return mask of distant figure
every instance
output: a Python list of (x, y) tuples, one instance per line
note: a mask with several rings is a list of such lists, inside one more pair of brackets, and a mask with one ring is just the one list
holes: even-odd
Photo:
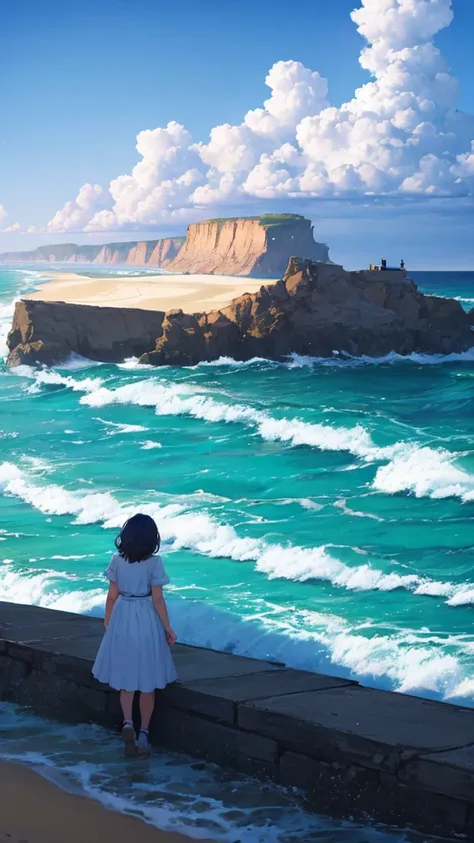
[(381, 268), (382, 270), (386, 270), (387, 266), (387, 262), (385, 258), (382, 258), (381, 263)]
[[(148, 755), (150, 750), (148, 729), (155, 705), (155, 691), (176, 680), (177, 676), (170, 650), (177, 638), (170, 624), (162, 590), (169, 580), (158, 552), (160, 545), (160, 536), (154, 520), (149, 515), (137, 514), (126, 522), (115, 542), (118, 553), (114, 554), (106, 573), (109, 583), (104, 622), (106, 629), (93, 669), (93, 674), (97, 680), (119, 691), (124, 721), (121, 734), (127, 756)], [(140, 692), (140, 730), (137, 742), (132, 717), (132, 709), (135, 692)]]
[(404, 270), (405, 268), (405, 262), (402, 258), (400, 265), (401, 270)]

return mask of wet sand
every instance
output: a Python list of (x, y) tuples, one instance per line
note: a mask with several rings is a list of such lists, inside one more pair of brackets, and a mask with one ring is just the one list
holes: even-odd
[(112, 840), (116, 843), (158, 843), (190, 843), (190, 839), (181, 835), (161, 831), (135, 818), (110, 811), (95, 801), (86, 797), (70, 795), (29, 769), (13, 763), (1, 762), (0, 767), (0, 843), (100, 843)]
[(36, 292), (22, 297), (29, 300), (54, 301), (100, 306), (137, 308), (149, 310), (166, 311), (177, 308), (189, 313), (208, 311), (222, 308), (230, 304), (233, 299), (247, 293), (255, 293), (264, 284), (274, 283), (270, 280), (255, 279), (233, 276), (203, 275), (164, 275), (122, 276), (105, 275), (96, 277), (66, 272), (51, 272), (52, 280), (39, 287)]

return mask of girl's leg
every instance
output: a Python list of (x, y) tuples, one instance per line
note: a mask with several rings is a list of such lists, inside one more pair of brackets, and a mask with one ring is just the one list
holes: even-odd
[(134, 692), (122, 690), (120, 693), (120, 701), (123, 714), (123, 718), (125, 722), (132, 723), (133, 715), (132, 711), (133, 709)]
[(137, 751), (135, 730), (133, 724), (133, 710), (134, 692), (122, 690), (120, 693), (120, 701), (122, 709), (124, 722), (121, 734), (122, 739), (125, 745), (125, 754), (130, 757), (134, 757)]
[(150, 722), (155, 706), (155, 693), (154, 691), (150, 693), (140, 693), (140, 705), (141, 727), (142, 730), (148, 730)]

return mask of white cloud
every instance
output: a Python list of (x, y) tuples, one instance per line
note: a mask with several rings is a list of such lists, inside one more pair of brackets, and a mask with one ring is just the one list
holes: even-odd
[[(18, 222), (7, 226), (3, 228), (0, 228), (0, 233), (8, 233), (20, 231), (21, 227)], [(0, 204), (0, 223), (5, 220), (8, 215), (8, 213), (3, 205)]]
[(362, 0), (351, 16), (365, 42), (359, 61), (373, 78), (354, 92), (353, 98), (338, 108), (328, 105), (328, 84), (319, 74), (297, 61), (278, 61), (265, 78), (271, 94), (262, 107), (249, 110), (240, 125), (221, 124), (211, 129), (208, 142), (195, 142), (180, 123), (170, 122), (167, 127), (139, 132), (136, 148), (141, 158), (129, 175), (120, 175), (110, 183), (108, 193), (93, 185), (85, 185), (75, 200), (67, 203), (48, 224), (48, 231), (96, 231), (135, 228), (205, 216), (211, 206), (240, 206), (261, 201), (382, 195), (392, 197), (471, 196), (474, 191), (474, 118), (456, 110), (460, 87), (433, 40), (437, 33), (452, 22), (452, 0)]
[(87, 224), (103, 199), (104, 189), (99, 185), (86, 183), (80, 189), (77, 196), (74, 200), (66, 202), (62, 209), (58, 210), (54, 216), (49, 222), (46, 227), (46, 232), (63, 232), (71, 230), (80, 230)]
[(249, 111), (245, 117), (244, 122), (252, 131), (258, 135), (276, 137), (289, 132), (293, 133), (300, 120), (306, 115), (319, 113), (328, 105), (327, 100), (328, 88), (327, 81), (317, 71), (313, 72), (297, 61), (279, 61), (273, 65), (266, 78), (266, 84), (272, 91), (271, 97), (264, 102), (264, 107)]

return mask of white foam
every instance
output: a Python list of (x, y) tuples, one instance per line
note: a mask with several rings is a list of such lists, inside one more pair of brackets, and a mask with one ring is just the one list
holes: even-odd
[(103, 382), (102, 378), (86, 378), (79, 380), (67, 375), (61, 375), (58, 371), (47, 369), (35, 370), (28, 366), (16, 367), (15, 373), (21, 376), (31, 379), (34, 382), (27, 388), (27, 392), (32, 393), (38, 392), (42, 386), (65, 386), (73, 391), (82, 393), (93, 392), (101, 387)]
[[(246, 606), (246, 612), (242, 616), (214, 607), (211, 602), (185, 599), (176, 591), (169, 591), (169, 612), (180, 642), (285, 664), (294, 668), (361, 680), (367, 685), (440, 699), (461, 699), (465, 704), (474, 705), (474, 682), (469, 674), (469, 665), (463, 662), (464, 636), (451, 636), (442, 642), (450, 652), (441, 652), (437, 641), (431, 647), (423, 637), (412, 633), (394, 633), (366, 635), (343, 619), (334, 615), (305, 611), (300, 618), (282, 610), (266, 611), (260, 602)], [(0, 568), (0, 598), (15, 602), (32, 604), (102, 617), (105, 603), (105, 589), (67, 590), (67, 577), (52, 571), (38, 573), (14, 572), (10, 567)]]
[(454, 296), (456, 297), (452, 297), (457, 301), (474, 306), (474, 298), (458, 296)]
[(386, 494), (395, 494), (401, 492), (409, 492), (419, 498), (424, 497), (430, 497), (434, 499), (441, 499), (451, 497), (458, 497), (464, 501), (474, 500), (474, 476), (454, 464), (453, 460), (458, 456), (442, 449), (435, 449), (428, 447), (412, 447), (396, 455), (387, 465), (379, 467), (373, 482), (373, 488)]
[(255, 428), (260, 436), (267, 441), (279, 441), (294, 446), (304, 445), (330, 451), (346, 451), (367, 461), (388, 459), (406, 447), (399, 443), (383, 447), (375, 445), (368, 431), (360, 424), (350, 428), (335, 427), (325, 424), (304, 422), (297, 419), (275, 419), (265, 411), (258, 410), (248, 405), (224, 403), (204, 394), (199, 394), (199, 387), (187, 384), (168, 384), (151, 379), (144, 381), (138, 381), (113, 389), (103, 386), (86, 394), (80, 399), (81, 403), (94, 407), (102, 407), (115, 404), (130, 404), (154, 407), (159, 416), (175, 416), (186, 415), (214, 423), (245, 424)]
[(130, 358), (126, 358), (123, 363), (116, 364), (118, 369), (129, 370), (141, 370), (148, 369), (146, 365), (139, 363), (138, 358), (132, 357)]
[(127, 433), (144, 432), (149, 428), (139, 425), (120, 423), (105, 420), (98, 418), (97, 420), (99, 421), (107, 427), (113, 428), (108, 435), (127, 434)]
[(257, 364), (264, 364), (279, 365), (276, 363), (266, 358), (256, 357), (244, 361), (240, 361), (228, 356), (223, 356), (211, 361), (203, 361), (196, 365), (187, 368), (194, 369), (211, 367), (221, 367), (244, 368), (251, 367)]
[(143, 442), (140, 447), (143, 450), (147, 450), (160, 449), (162, 448), (162, 444), (151, 440), (146, 440), (148, 441)]
[(455, 352), (447, 354), (425, 354), (414, 352), (408, 355), (401, 355), (395, 352), (391, 352), (381, 357), (374, 357), (363, 355), (357, 357), (351, 356), (346, 353), (334, 352), (334, 357), (329, 358), (290, 354), (287, 362), (283, 364), (288, 368), (321, 367), (349, 367), (382, 365), (404, 363), (422, 365), (437, 365), (458, 362), (474, 362), (474, 347), (464, 352)]
[(102, 614), (105, 601), (104, 589), (70, 590), (66, 587), (72, 579), (66, 574), (52, 570), (22, 572), (14, 571), (11, 566), (0, 566), (0, 599), (15, 603), (34, 605), (81, 614)]
[(271, 579), (277, 578), (298, 581), (316, 580), (329, 582), (334, 586), (353, 591), (388, 591), (402, 589), (422, 595), (441, 595), (450, 600), (467, 587), (432, 580), (413, 574), (402, 575), (395, 572), (386, 572), (367, 564), (351, 566), (340, 561), (325, 547), (306, 548), (289, 545), (268, 544), (265, 540), (239, 536), (233, 526), (220, 523), (206, 512), (197, 508), (209, 499), (201, 493), (161, 506), (157, 503), (121, 503), (110, 493), (92, 493), (88, 490), (70, 491), (59, 485), (41, 483), (42, 477), (32, 475), (10, 463), (2, 463), (0, 467), (0, 487), (5, 493), (19, 498), (46, 515), (71, 515), (77, 525), (100, 523), (106, 528), (119, 528), (139, 507), (141, 511), (152, 516), (159, 524), (163, 540), (171, 550), (187, 549), (199, 554), (216, 558), (227, 558), (237, 562), (254, 562), (256, 569)]
[(294, 843), (312, 840), (350, 841), (354, 843), (408, 843), (405, 834), (385, 833), (377, 827), (347, 823), (305, 811), (301, 800), (288, 797), (288, 793), (278, 787), (268, 783), (264, 787), (256, 780), (233, 775), (206, 763), (196, 765), (191, 757), (163, 752), (155, 753), (137, 774), (117, 775), (117, 738), (109, 731), (90, 724), (62, 724), (44, 720), (11, 704), (5, 703), (0, 707), (1, 758), (31, 766), (35, 771), (67, 792), (77, 795), (88, 795), (114, 811), (138, 817), (153, 826), (169, 832), (181, 833), (186, 838), (213, 840), (220, 843)]

